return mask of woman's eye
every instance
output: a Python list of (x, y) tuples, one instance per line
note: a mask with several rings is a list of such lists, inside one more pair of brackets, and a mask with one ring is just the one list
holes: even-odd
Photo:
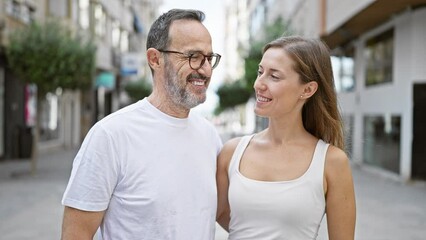
[(258, 76), (262, 75), (262, 71), (258, 70), (257, 73)]
[(271, 75), (271, 77), (275, 79), (279, 79), (279, 77), (274, 75)]

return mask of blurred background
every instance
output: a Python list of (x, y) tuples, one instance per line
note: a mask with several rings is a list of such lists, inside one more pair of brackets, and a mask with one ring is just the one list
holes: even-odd
[[(426, 232), (426, 90), (426, 0), (219, 0), (215, 1), (197, 0), (0, 0), (0, 227), (1, 239), (59, 239), (62, 211), (60, 202), (71, 168), (73, 157), (90, 127), (105, 116), (148, 95), (152, 84), (151, 74), (145, 59), (146, 38), (151, 24), (160, 14), (172, 8), (193, 8), (203, 10), (206, 14), (205, 26), (211, 31), (214, 51), (222, 55), (221, 63), (214, 71), (206, 102), (195, 109), (215, 124), (225, 142), (231, 137), (252, 133), (267, 127), (267, 120), (254, 115), (253, 83), (256, 77), (262, 46), (267, 42), (281, 35), (298, 35), (322, 39), (331, 49), (335, 84), (345, 128), (346, 149), (353, 167), (358, 206), (357, 239), (424, 239)], [(226, 239), (226, 233), (218, 227), (217, 240)], [(321, 239), (327, 239), (325, 225), (321, 230)]]

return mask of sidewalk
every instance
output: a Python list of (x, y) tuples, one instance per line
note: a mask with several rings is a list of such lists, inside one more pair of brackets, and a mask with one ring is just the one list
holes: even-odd
[[(30, 166), (30, 160), (19, 160), (0, 163), (0, 234), (2, 240), (19, 240), (34, 239), (51, 240), (60, 238), (60, 232), (63, 207), (59, 204), (70, 173), (73, 158), (76, 153), (76, 149), (68, 150), (59, 149), (55, 151), (40, 154), (37, 173), (33, 176), (29, 174)], [(356, 239), (361, 240), (422, 240), (426, 234), (426, 185), (423, 181), (405, 184), (395, 181), (384, 175), (367, 169), (353, 167), (353, 172), (357, 201), (357, 216)], [(227, 234), (218, 226), (216, 240), (226, 240)], [(326, 223), (321, 228), (319, 239), (326, 239)]]
[(58, 149), (58, 150), (48, 152), (40, 154), (37, 164), (37, 171), (35, 175), (30, 175), (30, 160), (26, 159), (22, 159), (4, 162), (0, 163), (0, 231), (1, 239), (7, 240), (41, 239), (46, 240), (60, 239), (60, 234), (63, 209), (60, 202), (69, 176), (73, 158), (76, 152), (75, 148), (71, 150)]

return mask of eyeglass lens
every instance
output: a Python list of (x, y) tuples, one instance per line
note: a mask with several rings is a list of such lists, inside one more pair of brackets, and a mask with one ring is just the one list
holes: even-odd
[(206, 56), (200, 53), (190, 54), (189, 59), (190, 67), (195, 70), (197, 70), (201, 68), (204, 65), (206, 58), (212, 68), (213, 69), (218, 65), (220, 57), (216, 54), (210, 55), (211, 56)]

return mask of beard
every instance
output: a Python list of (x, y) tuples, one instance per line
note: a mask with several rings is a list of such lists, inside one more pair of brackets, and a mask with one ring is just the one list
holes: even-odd
[(187, 86), (189, 84), (187, 80), (192, 77), (195, 77), (203, 79), (207, 79), (207, 77), (196, 74), (192, 74), (187, 77), (183, 83), (181, 78), (180, 80), (177, 73), (174, 69), (172, 64), (166, 59), (165, 62), (165, 77), (166, 91), (172, 102), (179, 106), (181, 106), (184, 108), (189, 109), (193, 108), (202, 103), (206, 101), (206, 90), (203, 90), (203, 92), (193, 92), (188, 89)]

